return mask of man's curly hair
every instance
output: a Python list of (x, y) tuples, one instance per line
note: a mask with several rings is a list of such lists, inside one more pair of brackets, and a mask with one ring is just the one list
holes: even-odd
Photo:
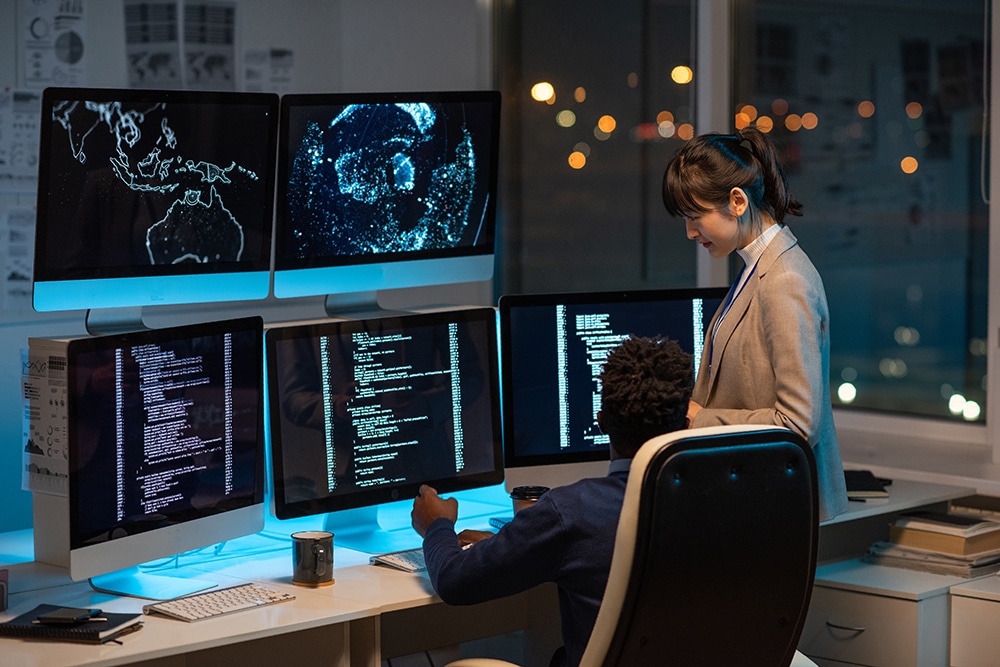
[(600, 377), (602, 387), (601, 410), (601, 424), (618, 454), (625, 458), (633, 457), (643, 443), (657, 435), (685, 428), (687, 410), (693, 385), (692, 357), (681, 349), (676, 341), (660, 337), (647, 338), (631, 336), (608, 353)]

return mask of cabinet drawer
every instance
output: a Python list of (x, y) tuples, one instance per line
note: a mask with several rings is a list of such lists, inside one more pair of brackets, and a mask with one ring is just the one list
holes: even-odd
[(1000, 654), (1000, 633), (996, 632), (1000, 624), (1000, 603), (988, 600), (951, 595), (951, 636), (950, 663), (953, 667), (973, 667), (994, 664)]
[[(886, 667), (897, 665), (911, 667), (922, 663), (918, 662), (918, 615), (920, 611), (919, 602), (883, 596), (816, 586), (813, 591), (809, 611), (799, 647), (800, 651), (811, 657), (830, 659), (863, 665)], [(941, 629), (946, 632), (946, 623)]]

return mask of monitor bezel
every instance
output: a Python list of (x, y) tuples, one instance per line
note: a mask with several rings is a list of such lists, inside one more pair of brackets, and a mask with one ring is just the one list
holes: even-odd
[[(358, 319), (328, 320), (268, 328), (265, 333), (271, 462), (274, 514), (281, 520), (373, 507), (415, 497), (422, 484), (427, 484), (441, 493), (450, 493), (500, 484), (504, 478), (502, 447), (499, 380), (496, 327), (496, 309), (488, 307), (479, 307)], [(440, 479), (430, 479), (295, 501), (287, 501), (285, 491), (284, 462), (286, 455), (294, 455), (295, 444), (284, 439), (281, 432), (281, 397), (276, 385), (280, 376), (276, 351), (278, 344), (289, 340), (362, 331), (372, 319), (378, 319), (386, 325), (385, 329), (446, 324), (452, 322), (481, 322), (488, 327), (486, 339), (489, 366), (498, 371), (489, 373), (488, 386), (491, 391), (492, 470)]]
[[(610, 453), (608, 449), (545, 454), (526, 455), (518, 453), (512, 435), (515, 431), (513, 360), (510, 313), (518, 308), (553, 307), (560, 305), (613, 304), (664, 301), (683, 301), (695, 298), (724, 299), (729, 287), (708, 287), (704, 288), (690, 288), (588, 292), (582, 291), (501, 295), (498, 304), (501, 362), (501, 396), (503, 403), (504, 462), (507, 469), (585, 463), (610, 460)], [(713, 312), (707, 315), (706, 324), (714, 316)]]
[[(280, 98), (276, 93), (75, 87), (47, 87), (42, 93), (39, 151), (40, 159), (36, 207), (36, 223), (33, 274), (33, 308), (40, 312), (67, 310), (135, 307), (262, 299), (270, 294), (275, 174)], [(57, 124), (52, 118), (54, 106), (65, 102), (89, 102), (196, 104), (227, 106), (258, 106), (267, 114), (267, 131), (264, 139), (264, 163), (261, 167), (261, 201), (259, 226), (252, 227), (259, 241), (245, 259), (208, 263), (146, 264), (90, 266), (68, 266), (49, 257), (51, 247), (65, 242), (59, 235), (59, 224), (52, 219), (50, 195), (57, 172), (45, 165), (57, 139)]]
[[(499, 175), (501, 94), (495, 90), (442, 91), (309, 93), (283, 95), (281, 101), (275, 215), (273, 292), (276, 298), (285, 298), (338, 294), (487, 280), (493, 276), (496, 239), (497, 198)], [(290, 164), (293, 158), (290, 134), (292, 116), (296, 109), (339, 107), (358, 104), (393, 104), (423, 102), (430, 104), (489, 104), (492, 123), (488, 139), (487, 176), (482, 241), (476, 245), (466, 245), (443, 249), (299, 258), (288, 258), (290, 218), (288, 199)]]
[(129, 345), (235, 333), (251, 333), (255, 338), (256, 368), (260, 369), (257, 388), (257, 441), (252, 497), (248, 497), (238, 505), (218, 512), (202, 512), (200, 516), (126, 536), (95, 543), (76, 545), (76, 526), (81, 503), (77, 461), (79, 454), (78, 436), (75, 427), (78, 406), (70, 400), (67, 412), (69, 465), (68, 520), (68, 565), (71, 579), (78, 580), (96, 577), (232, 539), (256, 533), (263, 529), (266, 515), (265, 480), (265, 459), (266, 433), (264, 429), (263, 343), (263, 319), (256, 316), (235, 319), (144, 330), (113, 335), (73, 339), (67, 343), (67, 390), (76, 386), (77, 368), (73, 361), (77, 354)]

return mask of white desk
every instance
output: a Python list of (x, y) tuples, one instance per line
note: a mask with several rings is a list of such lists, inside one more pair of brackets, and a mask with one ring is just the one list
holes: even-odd
[[(368, 564), (368, 554), (334, 546), (334, 585), (315, 589), (292, 585), (290, 532), (322, 527), (322, 519), (311, 518), (285, 522), (270, 521), (265, 533), (228, 542), (217, 557), (185, 556), (171, 575), (210, 579), (224, 586), (253, 580), (295, 593), (296, 600), (190, 624), (158, 616), (144, 616), (144, 629), (123, 638), (121, 644), (93, 645), (0, 638), (0, 664), (24, 666), (119, 665), (138, 663), (159, 667), (188, 666), (319, 664), (341, 667), (380, 667), (382, 659), (520, 630), (525, 631), (525, 660), (544, 664), (561, 642), (557, 599), (554, 586), (544, 586), (520, 595), (472, 607), (449, 607), (435, 595), (426, 573), (412, 574)], [(102, 608), (108, 611), (140, 613), (146, 601), (97, 593), (85, 582), (71, 582), (67, 570), (32, 561), (32, 530), (0, 534), (0, 566), (10, 569), (11, 587), (10, 607), (0, 614), (0, 622), (28, 611), (40, 603)], [(484, 519), (462, 520), (459, 527), (484, 527)], [(509, 505), (503, 504), (495, 514), (503, 514)]]
[(895, 480), (887, 487), (890, 497), (885, 499), (870, 499), (863, 502), (851, 500), (849, 510), (821, 524), (825, 527), (852, 522), (872, 517), (884, 517), (888, 514), (910, 510), (975, 494), (977, 489), (970, 487), (962, 487), (904, 480)]
[(851, 501), (848, 511), (821, 524), (818, 561), (823, 564), (854, 557), (864, 554), (873, 542), (888, 539), (890, 524), (897, 514), (919, 508), (944, 510), (947, 506), (947, 501), (975, 494), (976, 490), (971, 487), (961, 487), (903, 480), (896, 480), (888, 487), (890, 495), (888, 499), (872, 499), (865, 502)]
[[(279, 531), (279, 541), (262, 534), (230, 542), (216, 558), (185, 563), (176, 574), (205, 578), (208, 572), (221, 586), (251, 580), (293, 590), (297, 600), (196, 623), (187, 623), (159, 617), (145, 617), (145, 628), (116, 644), (97, 646), (0, 638), (0, 652), (4, 664), (44, 666), (150, 664), (160, 667), (179, 665), (218, 667), (222, 665), (326, 664), (338, 667), (379, 667), (381, 659), (467, 640), (524, 629), (526, 662), (543, 665), (560, 641), (558, 608), (554, 587), (547, 586), (495, 602), (467, 607), (451, 607), (439, 602), (426, 577), (368, 565), (366, 554), (335, 547), (334, 586), (312, 589), (291, 585), (291, 547), (286, 535), (299, 529), (320, 527), (320, 519), (268, 523), (268, 533)], [(31, 530), (0, 535), (0, 567), (11, 567), (11, 607), (0, 616), (4, 621), (41, 603), (99, 607), (112, 611), (140, 612), (143, 601), (94, 593), (85, 582), (71, 582), (65, 570), (32, 562)], [(970, 489), (896, 480), (889, 502), (852, 504), (851, 511), (821, 527), (821, 544), (868, 522), (887, 530), (887, 514), (939, 503), (974, 492)]]
[[(318, 595), (315, 590), (293, 586), (289, 583), (278, 586), (297, 595), (294, 601), (197, 623), (185, 623), (162, 617), (144, 616), (144, 629), (123, 638), (121, 644), (89, 645), (54, 642), (0, 639), (0, 652), (4, 664), (46, 667), (65, 665), (118, 665), (139, 662), (146, 664), (260, 664), (253, 656), (260, 656), (262, 640), (268, 640), (268, 650), (301, 655), (324, 656), (320, 663), (347, 667), (350, 663), (350, 623), (373, 617), (372, 605), (335, 596)], [(28, 561), (9, 566), (12, 592), (9, 609), (1, 615), (3, 620), (28, 611), (40, 602), (85, 607), (99, 607), (109, 611), (139, 613), (146, 601), (97, 593), (85, 582), (71, 582), (65, 569)], [(4, 535), (0, 541), (0, 554), (8, 554), (11, 542), (26, 542), (30, 553), (30, 531), (21, 531), (21, 535)], [(222, 586), (238, 583), (248, 578), (216, 571), (211, 577)], [(188, 566), (176, 571), (178, 575), (205, 576), (202, 568)], [(279, 640), (296, 637), (297, 648)], [(249, 662), (237, 661), (241, 653), (249, 657)], [(218, 661), (219, 652), (225, 652), (226, 660)], [(291, 569), (288, 556), (285, 569)], [(283, 553), (290, 554), (290, 545)]]

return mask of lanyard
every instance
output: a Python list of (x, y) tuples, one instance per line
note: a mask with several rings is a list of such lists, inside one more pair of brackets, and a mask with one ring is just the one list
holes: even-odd
[(709, 357), (709, 376), (710, 378), (714, 364), (714, 345), (715, 337), (721, 325), (733, 303), (740, 295), (755, 273), (759, 261), (759, 257), (751, 269), (745, 280), (741, 282), (742, 275), (747, 266), (745, 264), (741, 269), (732, 287), (728, 293), (724, 302), (719, 316), (716, 321), (711, 334)]

